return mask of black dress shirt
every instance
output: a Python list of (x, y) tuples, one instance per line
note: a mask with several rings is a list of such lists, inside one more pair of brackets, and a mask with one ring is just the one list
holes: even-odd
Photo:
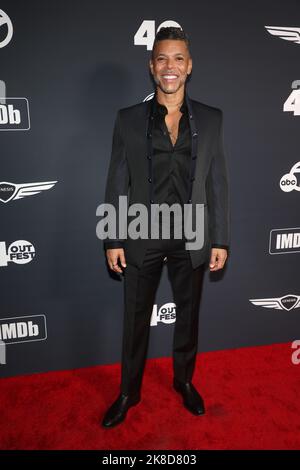
[[(187, 203), (188, 196), (191, 146), (191, 140), (188, 116), (188, 111), (184, 98), (184, 101), (180, 108), (182, 115), (179, 121), (178, 136), (174, 146), (171, 140), (165, 120), (165, 117), (168, 113), (167, 107), (159, 103), (155, 94), (153, 100), (153, 113), (154, 119), (152, 133), (153, 159), (152, 163), (153, 167), (153, 178), (155, 203), (160, 204), (165, 203), (169, 205), (176, 203), (181, 204), (183, 214), (183, 204)], [(170, 214), (170, 220), (171, 238), (174, 233), (174, 215), (172, 211)], [(160, 230), (159, 234), (161, 238), (162, 215), (160, 212)], [(183, 226), (181, 222), (182, 230)]]
[(183, 113), (180, 119), (179, 124), (178, 136), (174, 146), (171, 140), (165, 120), (165, 117), (168, 113), (167, 107), (158, 102), (155, 94), (153, 105), (154, 124), (152, 132), (153, 150), (153, 174), (155, 202), (160, 203), (164, 202), (168, 204), (177, 203), (183, 204), (187, 202), (188, 197), (191, 142), (188, 117), (188, 110), (185, 101), (179, 110)]

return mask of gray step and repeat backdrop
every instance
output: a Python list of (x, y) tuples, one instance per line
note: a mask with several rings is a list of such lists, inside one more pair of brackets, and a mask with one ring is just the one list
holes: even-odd
[[(0, 0), (0, 283), (1, 295), (0, 304), (1, 376), (7, 376), (112, 363), (120, 361), (123, 315), (123, 280), (109, 273), (101, 242), (96, 235), (96, 208), (103, 202), (105, 181), (110, 157), (113, 123), (118, 109), (142, 101), (153, 92), (148, 66), (154, 35), (161, 25), (180, 24), (190, 36), (193, 61), (193, 73), (188, 88), (192, 98), (224, 110), (225, 145), (230, 177), (232, 224), (232, 244), (227, 266), (223, 273), (206, 274), (200, 316), (199, 352), (290, 341), (300, 338), (300, 288), (299, 284), (300, 222), (299, 214), (300, 186), (299, 124), (300, 120), (300, 1), (257, 0), (249, 2), (206, 0), (190, 2), (154, 1), (149, 3), (54, 0)], [(170, 356), (176, 311), (165, 267), (152, 314), (149, 357)]]

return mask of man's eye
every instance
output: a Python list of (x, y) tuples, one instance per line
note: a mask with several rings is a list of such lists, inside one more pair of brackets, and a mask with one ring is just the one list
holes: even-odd
[(180, 60), (183, 60), (183, 57), (179, 57), (176, 59)]

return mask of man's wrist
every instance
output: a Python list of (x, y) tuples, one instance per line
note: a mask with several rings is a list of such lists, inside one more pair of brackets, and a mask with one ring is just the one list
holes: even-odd
[(218, 248), (227, 249), (225, 250), (229, 251), (229, 245), (217, 244), (211, 244), (211, 247), (214, 248)]
[(124, 242), (116, 240), (114, 241), (107, 241), (103, 243), (104, 247), (105, 250), (110, 249), (124, 248)]

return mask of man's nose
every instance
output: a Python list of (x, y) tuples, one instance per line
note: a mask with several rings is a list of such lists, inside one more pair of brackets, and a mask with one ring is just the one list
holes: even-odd
[(174, 60), (170, 58), (170, 59), (167, 60), (167, 68), (169, 71), (173, 71), (172, 70), (174, 66)]

